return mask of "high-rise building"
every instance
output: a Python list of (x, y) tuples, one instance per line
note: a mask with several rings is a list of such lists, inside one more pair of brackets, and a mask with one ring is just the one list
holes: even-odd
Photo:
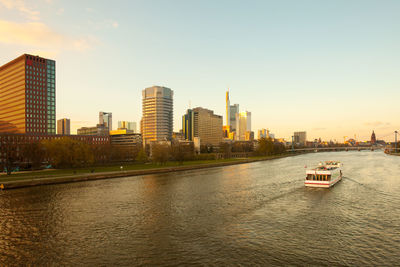
[(193, 141), (194, 133), (194, 113), (192, 109), (188, 109), (186, 114), (182, 116), (182, 130), (185, 140)]
[(258, 139), (264, 138), (268, 138), (270, 137), (269, 132), (270, 131), (266, 129), (262, 129), (258, 131)]
[(199, 107), (193, 109), (189, 109), (183, 117), (182, 126), (184, 135), (186, 140), (194, 141), (195, 137), (199, 138), (201, 144), (209, 144), (215, 146), (219, 146), (223, 139), (223, 133), (222, 128), (223, 124), (223, 120), (222, 116), (217, 115), (211, 110), (206, 109)]
[(226, 126), (230, 126), (230, 105), (229, 92), (229, 88), (228, 91), (226, 93)]
[(232, 132), (236, 130), (236, 113), (239, 113), (239, 104), (230, 105), (229, 93), (229, 89), (226, 93), (226, 126), (229, 126), (230, 131), (232, 131)]
[(239, 113), (239, 104), (235, 104), (230, 106), (230, 121), (231, 131), (236, 131), (237, 122), (236, 115), (237, 114)]
[(236, 140), (239, 141), (246, 141), (246, 132), (251, 132), (251, 112), (246, 111), (244, 112), (236, 113)]
[(55, 61), (37, 56), (25, 54), (17, 58), (0, 67), (0, 105), (1, 109), (0, 116), (0, 132), (21, 133), (56, 134), (55, 107)]
[(137, 133), (137, 127), (136, 122), (122, 121), (118, 121), (118, 129), (126, 129), (133, 132), (133, 133)]
[(70, 135), (70, 119), (64, 118), (63, 119), (57, 120), (57, 134), (66, 135)]
[(112, 129), (112, 113), (110, 112), (99, 112), (99, 124), (101, 124), (108, 128), (110, 132)]
[(302, 145), (306, 145), (307, 140), (306, 136), (306, 132), (304, 131), (300, 131), (302, 132), (294, 132), (294, 143), (297, 143)]
[(142, 119), (141, 126), (143, 141), (144, 145), (152, 141), (163, 141), (172, 139), (173, 125), (173, 91), (169, 88), (157, 86), (153, 86), (145, 89), (142, 92), (143, 99), (142, 100)]

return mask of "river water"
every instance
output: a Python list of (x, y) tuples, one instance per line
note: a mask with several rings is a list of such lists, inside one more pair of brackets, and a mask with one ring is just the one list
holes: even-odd
[[(239, 265), (245, 266), (264, 265), (274, 265), (387, 266), (400, 264), (400, 157), (388, 156), (379, 151), (335, 152), (316, 153), (256, 163), (175, 173), (26, 188), (0, 192), (0, 265), (65, 265), (114, 266), (157, 265), (161, 266), (184, 265), (211, 265), (216, 266)], [(344, 179), (330, 189), (304, 188), (305, 165), (312, 166), (323, 160), (340, 160), (343, 164)]]

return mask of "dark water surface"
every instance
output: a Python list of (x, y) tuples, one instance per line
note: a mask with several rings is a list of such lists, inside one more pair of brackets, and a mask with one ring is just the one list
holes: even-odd
[[(27, 188), (0, 192), (0, 265), (66, 265), (70, 266), (83, 265), (97, 266), (128, 265), (182, 265), (195, 264), (220, 266), (225, 265), (312, 265), (387, 266), (400, 264), (400, 157), (388, 156), (379, 151), (369, 152), (339, 152), (317, 153), (263, 162), (177, 173)], [(322, 160), (339, 160), (344, 163), (343, 170), (345, 178), (331, 189), (312, 189), (303, 187), (304, 165), (313, 166)]]

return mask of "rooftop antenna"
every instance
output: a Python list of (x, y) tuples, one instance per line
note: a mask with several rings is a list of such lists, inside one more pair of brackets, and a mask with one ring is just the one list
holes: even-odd
[(191, 109), (191, 100), (189, 100), (189, 109)]

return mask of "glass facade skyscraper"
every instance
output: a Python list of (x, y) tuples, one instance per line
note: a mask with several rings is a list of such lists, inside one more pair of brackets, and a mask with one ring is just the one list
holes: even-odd
[(110, 112), (99, 112), (99, 124), (101, 124), (108, 128), (110, 132), (112, 129), (112, 113)]

